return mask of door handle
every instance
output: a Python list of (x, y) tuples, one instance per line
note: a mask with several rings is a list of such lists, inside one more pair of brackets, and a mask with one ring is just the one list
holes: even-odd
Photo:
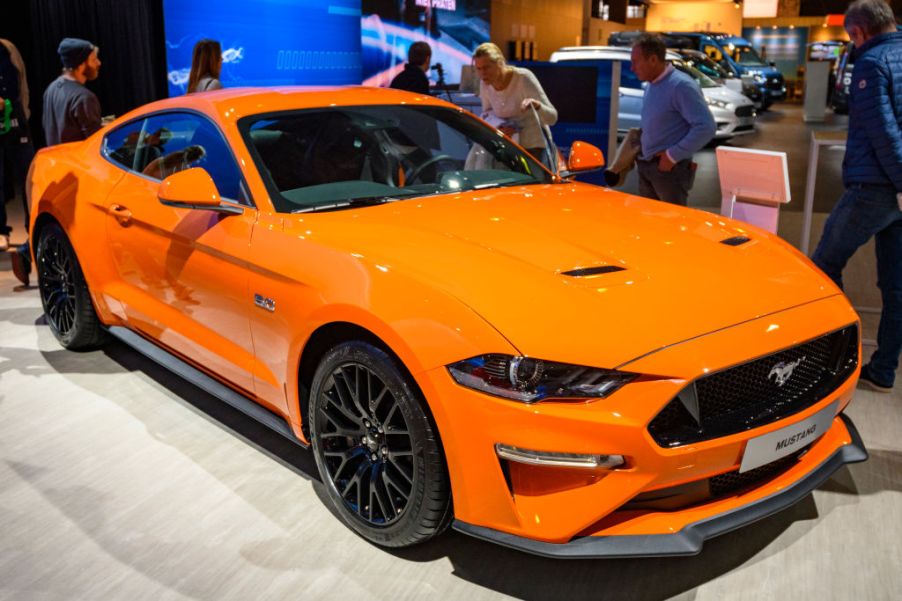
[(120, 205), (115, 204), (110, 206), (109, 213), (118, 221), (120, 225), (125, 226), (130, 223), (132, 216), (132, 212), (125, 207)]

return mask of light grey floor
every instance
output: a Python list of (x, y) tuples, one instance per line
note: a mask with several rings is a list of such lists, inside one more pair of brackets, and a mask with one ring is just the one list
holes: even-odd
[[(785, 512), (714, 540), (696, 558), (588, 561), (556, 561), (533, 557), (451, 533), (432, 543), (404, 551), (387, 551), (368, 544), (343, 527), (323, 505), (311, 456), (119, 344), (89, 354), (62, 351), (44, 323), (36, 289), (16, 285), (6, 257), (0, 257), (0, 599), (355, 599), (593, 599), (901, 599), (902, 593), (902, 394), (858, 393), (850, 411), (871, 453), (870, 461), (843, 469), (815, 493)], [(849, 293), (856, 305), (880, 305), (874, 293), (873, 248), (865, 248), (852, 260)], [(780, 233), (795, 242), (799, 228), (798, 213), (786, 213)], [(865, 315), (865, 336), (872, 336), (877, 322)], [(819, 233), (824, 214), (817, 215), (815, 231)]]

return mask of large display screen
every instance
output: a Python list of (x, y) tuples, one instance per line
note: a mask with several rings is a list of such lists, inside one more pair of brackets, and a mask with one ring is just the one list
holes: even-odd
[(797, 79), (797, 68), (804, 63), (806, 58), (806, 43), (808, 35), (808, 27), (794, 27), (768, 28), (760, 29), (747, 27), (743, 29), (743, 37), (749, 41), (766, 63), (773, 62), (786, 79)]
[(187, 90), (193, 47), (202, 37), (219, 40), (223, 51), (223, 65), (220, 79), (225, 87), (268, 85), (326, 85), (359, 84), (361, 80), (361, 0), (218, 0), (214, 2), (187, 2), (183, 0), (164, 0), (164, 23), (166, 40), (167, 70), (170, 96), (184, 94)]
[[(361, 30), (363, 61), (363, 84), (374, 86), (386, 86), (405, 66), (409, 46), (418, 41), (424, 41), (432, 47), (432, 64), (440, 63), (443, 67), (445, 83), (456, 84), (460, 82), (461, 66), (470, 64), (472, 51), (480, 44), (489, 40), (489, 0), (362, 0)], [(430, 70), (429, 77), (434, 84), (438, 79), (438, 70)]]

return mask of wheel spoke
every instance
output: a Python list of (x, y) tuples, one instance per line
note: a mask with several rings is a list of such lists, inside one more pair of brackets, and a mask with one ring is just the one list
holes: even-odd
[[(343, 368), (341, 368), (333, 374), (332, 378), (334, 382), (334, 388), (343, 407), (350, 409), (354, 406), (359, 412), (358, 416), (354, 416), (355, 422), (367, 414), (361, 411), (358, 403), (353, 398), (353, 393), (349, 384)], [(342, 412), (347, 414), (345, 411)]]
[(352, 423), (358, 423), (360, 419), (359, 417), (349, 412), (341, 398), (341, 393), (339, 387), (333, 378), (333, 387), (330, 389), (335, 392), (334, 396), (327, 393), (327, 397), (330, 405), (336, 408), (346, 419)]
[[(390, 488), (390, 486), (399, 492), (403, 492), (392, 483), (384, 468), (381, 474), (382, 482), (385, 492), (392, 510), (393, 516), (397, 516), (400, 512), (399, 508), (395, 501), (394, 497)], [(403, 501), (407, 501), (407, 495), (403, 495), (404, 497)]]

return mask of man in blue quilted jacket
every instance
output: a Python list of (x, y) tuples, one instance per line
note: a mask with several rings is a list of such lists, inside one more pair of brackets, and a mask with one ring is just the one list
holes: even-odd
[(902, 348), (902, 33), (897, 33), (893, 12), (885, 0), (856, 0), (846, 11), (844, 25), (855, 47), (855, 62), (850, 89), (849, 133), (842, 173), (846, 190), (826, 222), (822, 238), (811, 259), (842, 288), (842, 269), (857, 249), (875, 236), (878, 280), (883, 306), (877, 337), (877, 348), (861, 372), (859, 386), (880, 392), (888, 392), (892, 390)]

